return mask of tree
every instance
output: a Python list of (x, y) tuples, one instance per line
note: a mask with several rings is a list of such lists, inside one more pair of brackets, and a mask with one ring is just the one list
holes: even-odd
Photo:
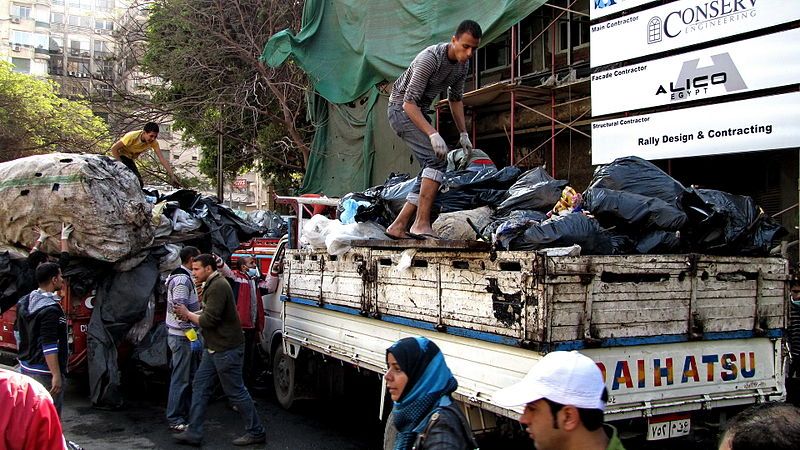
[(58, 87), (54, 82), (35, 78), (29, 75), (13, 72), (11, 64), (0, 61), (0, 161), (6, 161), (33, 154), (53, 151), (101, 153), (110, 147), (107, 127), (101, 119), (93, 114), (85, 101), (68, 100), (57, 95)]
[(267, 68), (258, 58), (271, 34), (286, 28), (299, 28), (302, 6), (290, 0), (157, 0), (149, 3), (149, 13), (144, 29), (147, 43), (141, 61), (144, 71), (165, 81), (150, 87), (153, 103), (170, 112), (175, 121), (174, 127), (182, 130), (185, 136), (204, 150), (200, 166), (203, 173), (213, 178), (216, 173), (216, 159), (219, 135), (223, 140), (224, 170), (229, 177), (257, 165), (264, 176), (275, 178), (278, 184), (297, 184), (295, 173), (303, 170), (308, 158), (312, 127), (305, 121), (305, 97), (307, 82), (303, 73), (291, 64), (278, 69)]

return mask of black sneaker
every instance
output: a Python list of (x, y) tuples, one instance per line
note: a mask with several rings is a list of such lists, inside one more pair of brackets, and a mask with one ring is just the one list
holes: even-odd
[(173, 439), (180, 444), (195, 446), (201, 446), (201, 438), (196, 437), (189, 434), (187, 430), (180, 433), (173, 435)]
[(246, 446), (256, 444), (260, 444), (265, 443), (266, 439), (265, 438), (265, 434), (255, 435), (246, 434), (232, 441), (232, 444), (236, 446)]

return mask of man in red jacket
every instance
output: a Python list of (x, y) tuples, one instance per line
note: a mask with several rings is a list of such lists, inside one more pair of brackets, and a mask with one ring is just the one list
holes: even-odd
[(48, 392), (41, 384), (24, 375), (0, 368), (0, 430), (3, 430), (0, 447), (8, 450), (25, 449), (67, 449), (63, 435), (58, 413)]

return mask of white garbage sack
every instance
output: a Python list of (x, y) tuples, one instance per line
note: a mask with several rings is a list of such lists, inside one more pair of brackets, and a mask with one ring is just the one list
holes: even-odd
[(338, 220), (333, 220), (321, 215), (315, 215), (304, 224), (301, 243), (309, 244), (316, 249), (326, 249), (330, 255), (341, 255), (347, 252), (352, 248), (351, 244), (353, 240), (385, 239), (385, 228), (373, 222), (343, 224)]
[(55, 254), (61, 250), (59, 238), (62, 221), (72, 223), (75, 229), (70, 238), (70, 254), (112, 262), (137, 252), (152, 243), (151, 205), (147, 203), (134, 174), (122, 164), (104, 156), (78, 154), (52, 153), (18, 159), (0, 164), (0, 238), (0, 242), (30, 248), (38, 236), (33, 230), (34, 226), (39, 226), (51, 235), (39, 248), (46, 253)]
[(479, 230), (490, 224), (493, 211), (490, 207), (485, 206), (477, 209), (445, 213), (441, 214), (432, 225), (433, 230), (441, 239), (448, 240), (476, 240), (476, 233), (467, 221), (468, 217)]

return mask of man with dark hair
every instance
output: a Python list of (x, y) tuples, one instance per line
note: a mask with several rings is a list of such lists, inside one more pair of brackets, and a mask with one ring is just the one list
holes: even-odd
[(183, 318), (201, 327), (206, 347), (194, 379), (189, 423), (187, 429), (181, 434), (175, 435), (175, 439), (181, 443), (200, 446), (203, 434), (203, 424), (208, 403), (215, 387), (214, 378), (218, 376), (221, 386), (229, 401), (238, 410), (246, 424), (246, 434), (234, 440), (233, 445), (242, 446), (265, 442), (265, 430), (255, 409), (255, 405), (243, 382), (242, 368), (244, 347), (244, 337), (234, 301), (231, 287), (225, 279), (217, 270), (217, 265), (213, 255), (203, 254), (194, 258), (192, 269), (196, 281), (203, 283), (202, 292), (202, 302), (203, 308), (200, 314), (190, 312), (185, 305), (176, 305), (174, 311)]
[(784, 403), (773, 402), (752, 406), (736, 415), (727, 424), (719, 446), (719, 450), (796, 450), (800, 448), (800, 408)]
[(493, 402), (504, 407), (526, 405), (519, 422), (526, 427), (529, 435), (538, 450), (564, 450), (571, 449), (594, 450), (624, 450), (614, 427), (603, 423), (603, 413), (608, 397), (601, 371), (591, 359), (577, 352), (556, 351), (548, 354), (535, 364), (525, 377), (518, 383), (500, 390), (494, 394)]
[(45, 262), (36, 267), (35, 276), (39, 288), (22, 298), (17, 305), (17, 328), (20, 338), (18, 345), (18, 356), (21, 372), (32, 377), (50, 390), (57, 411), (60, 416), (63, 400), (63, 389), (64, 379), (67, 369), (68, 349), (66, 317), (60, 303), (61, 299), (56, 292), (62, 288), (63, 282), (60, 268), (57, 263)]
[(413, 238), (422, 239), (429, 238), (436, 239), (431, 223), (431, 213), (446, 165), (445, 158), (448, 152), (447, 144), (430, 122), (430, 107), (434, 99), (447, 89), (449, 104), (456, 126), (460, 133), (459, 143), (465, 149), (472, 150), (472, 145), (467, 132), (462, 99), (465, 79), (469, 71), (469, 62), (478, 46), (482, 35), (481, 27), (475, 21), (465, 20), (458, 27), (450, 42), (430, 46), (418, 54), (407, 69), (394, 83), (389, 101), (388, 116), (390, 126), (409, 147), (422, 169), (413, 188), (396, 220), (387, 229), (387, 235), (393, 239)]
[(151, 147), (169, 176), (170, 182), (173, 186), (179, 187), (180, 183), (175, 175), (169, 162), (164, 156), (161, 150), (157, 137), (159, 133), (159, 127), (157, 123), (150, 122), (144, 125), (144, 129), (128, 132), (111, 147), (111, 152), (114, 158), (119, 160), (135, 174), (141, 186), (143, 185), (143, 181), (134, 161)]
[(198, 312), (201, 308), (192, 275), (192, 261), (201, 253), (196, 247), (186, 246), (180, 250), (181, 266), (172, 271), (166, 282), (167, 288), (167, 309), (166, 324), (168, 332), (167, 343), (172, 355), (172, 367), (166, 415), (170, 430), (177, 432), (183, 432), (187, 426), (191, 395), (191, 384), (199, 357), (199, 352), (202, 348), (195, 327), (191, 322), (181, 319), (174, 311), (176, 305), (184, 305), (192, 312)]

